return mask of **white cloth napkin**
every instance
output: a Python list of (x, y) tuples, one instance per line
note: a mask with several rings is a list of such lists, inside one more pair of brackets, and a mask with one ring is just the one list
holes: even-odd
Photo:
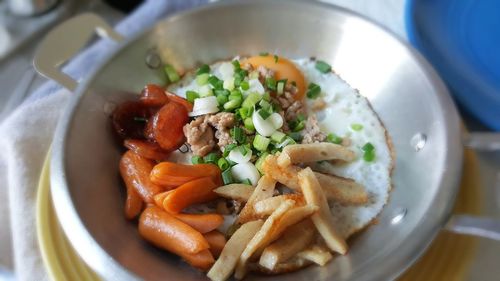
[[(0, 154), (0, 268), (5, 267), (15, 271), (17, 280), (48, 280), (38, 248), (35, 223), (36, 191), (38, 179), (45, 155), (51, 142), (53, 133), (59, 116), (70, 94), (52, 82), (48, 82), (34, 93), (31, 97), (0, 124), (0, 146), (2, 150)], [(168, 14), (183, 9), (204, 3), (206, 0), (149, 0), (122, 22), (116, 26), (116, 30), (126, 36), (130, 36)], [(403, 19), (404, 0), (324, 0), (324, 2), (334, 3), (357, 11), (374, 19), (404, 38)], [(94, 65), (108, 53), (113, 51), (114, 43), (107, 40), (101, 40), (89, 48), (69, 63), (65, 71), (76, 78), (84, 77)]]

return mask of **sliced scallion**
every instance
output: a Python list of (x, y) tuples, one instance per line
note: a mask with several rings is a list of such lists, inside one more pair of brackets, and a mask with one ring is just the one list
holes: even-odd
[(264, 152), (264, 154), (263, 152), (255, 163), (255, 165), (258, 170), (261, 174), (263, 174), (262, 167), (262, 165), (265, 159), (269, 154), (268, 152)]
[(224, 147), (223, 157), (227, 157), (229, 155), (230, 151), (237, 147), (237, 144), (233, 143), (231, 144), (229, 144)]
[(294, 141), (299, 142), (302, 140), (302, 135), (298, 132), (291, 132), (293, 133), (289, 133), (289, 135)]
[(221, 106), (225, 105), (224, 104), (228, 102), (228, 96), (224, 95), (218, 95), (216, 96), (218, 104)]
[(259, 102), (259, 104), (261, 107), (263, 109), (267, 111), (271, 111), (272, 107), (270, 103), (267, 101), (263, 99)]
[(267, 52), (260, 52), (259, 55), (262, 56), (267, 56), (270, 54)]
[(201, 74), (196, 77), (196, 81), (197, 85), (202, 86), (207, 84), (208, 83), (209, 75), (208, 73), (205, 73)]
[(277, 131), (275, 132), (271, 135), (271, 140), (276, 143), (280, 143), (286, 138), (286, 134), (285, 134), (282, 132)]
[(223, 169), (223, 171), (229, 168), (230, 166), (228, 162), (225, 158), (220, 158), (217, 163), (217, 164), (222, 171)]
[(238, 127), (235, 127), (231, 130), (231, 134), (233, 138), (236, 142), (241, 144), (245, 142), (246, 140), (246, 136), (242, 128)]
[(249, 117), (244, 119), (244, 125), (246, 129), (252, 132), (255, 131), (255, 127), (253, 123), (253, 121), (251, 117)]
[(362, 148), (363, 151), (366, 152), (372, 151), (376, 148), (369, 142), (365, 144)]
[(176, 82), (180, 80), (180, 76), (179, 75), (173, 66), (169, 64), (166, 64), (164, 68), (166, 74), (170, 82), (172, 83)]
[(266, 120), (271, 114), (272, 113), (268, 113), (270, 112), (264, 109), (262, 109), (258, 111), (258, 114), (263, 118), (261, 119)]
[(280, 58), (276, 55), (273, 56), (275, 63), (277, 63), (279, 59)]
[(204, 162), (203, 158), (199, 156), (195, 155), (193, 156), (192, 156), (191, 160), (192, 164), (196, 165), (197, 164), (203, 164)]
[(199, 68), (198, 69), (196, 72), (196, 75), (204, 74), (205, 73), (209, 73), (210, 71), (210, 67), (206, 64), (203, 65)]
[(280, 79), (277, 83), (276, 90), (278, 95), (282, 95), (284, 92), (285, 87), (287, 80), (285, 79), (281, 80)]
[(235, 70), (239, 70), (241, 68), (240, 63), (238, 60), (233, 60), (232, 63), (234, 67)]
[(265, 80), (265, 84), (267, 88), (273, 91), (276, 91), (276, 83), (277, 83), (275, 79), (272, 77), (267, 77)]
[(229, 97), (229, 101), (225, 103), (224, 104), (223, 106), (225, 110), (233, 110), (239, 107), (240, 107), (241, 103), (242, 103), (242, 99), (240, 98), (235, 98), (231, 99), (231, 94)]
[(371, 162), (375, 160), (375, 150), (371, 150), (369, 151), (365, 151), (363, 155), (363, 159), (367, 162)]
[(246, 178), (248, 179), (246, 179), (240, 182), (243, 183), (241, 184), (252, 185), (251, 181), (249, 180), (251, 179)]
[(222, 174), (223, 183), (226, 185), (230, 184), (234, 182), (233, 179), (232, 172), (231, 174), (231, 169), (226, 169), (228, 170), (223, 171)]
[(261, 100), (262, 96), (257, 93), (252, 93), (247, 96), (242, 104), (242, 107), (249, 108), (251, 108)]
[(355, 124), (351, 124), (351, 129), (355, 131), (359, 131), (363, 129), (363, 125), (358, 123), (353, 123)]
[(217, 153), (213, 152), (211, 153), (210, 153), (203, 158), (204, 162), (206, 163), (217, 164), (218, 158), (218, 157)]
[(331, 66), (327, 63), (323, 61), (319, 60), (318, 60), (315, 65), (315, 68), (322, 73), (326, 73), (331, 72)]
[(194, 91), (187, 91), (186, 94), (186, 98), (190, 103), (194, 103), (194, 101), (195, 99), (200, 97), (198, 93)]
[(307, 90), (306, 95), (309, 99), (314, 99), (318, 98), (321, 92), (321, 87), (318, 85), (314, 83), (310, 83)]
[(343, 140), (342, 138), (332, 133), (331, 133), (327, 135), (327, 140), (332, 143), (337, 144), (341, 144)]
[(263, 152), (266, 151), (270, 143), (270, 139), (265, 137), (258, 134), (256, 134), (253, 143), (253, 147), (258, 150)]
[(242, 81), (240, 84), (241, 89), (245, 91), (249, 89), (250, 88), (249, 83), (248, 81)]
[(223, 81), (219, 79), (215, 76), (211, 76), (208, 78), (208, 82), (215, 90), (223, 89)]

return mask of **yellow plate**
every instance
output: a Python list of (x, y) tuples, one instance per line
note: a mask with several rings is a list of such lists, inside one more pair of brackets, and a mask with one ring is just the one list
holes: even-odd
[[(74, 280), (99, 281), (100, 279), (83, 261), (75, 252), (69, 243), (60, 226), (55, 215), (50, 196), (49, 159), (47, 155), (39, 182), (37, 200), (37, 234), (44, 264), (52, 280), (59, 281)], [(471, 260), (474, 255), (477, 242), (476, 238), (441, 232), (434, 241), (424, 256), (398, 279), (402, 281), (421, 280), (431, 281), (436, 280), (463, 280), (469, 269)], [(455, 213), (479, 214), (480, 206), (479, 174), (477, 168), (477, 160), (475, 154), (471, 151), (466, 150), (463, 179), (455, 207)]]

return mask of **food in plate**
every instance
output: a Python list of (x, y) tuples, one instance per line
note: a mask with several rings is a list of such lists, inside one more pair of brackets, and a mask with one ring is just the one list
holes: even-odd
[(120, 162), (120, 172), (126, 187), (125, 217), (130, 220), (138, 219), (139, 234), (147, 241), (182, 258), (194, 267), (207, 272), (211, 280), (227, 280), (233, 273), (237, 279), (243, 279), (250, 270), (273, 274), (297, 270), (310, 264), (325, 265), (333, 258), (333, 253), (344, 254), (348, 252), (347, 237), (371, 224), (387, 201), (391, 187), (392, 153), (388, 134), (367, 100), (334, 73), (327, 62), (311, 59), (290, 60), (276, 55), (262, 54), (250, 57), (240, 57), (203, 66), (181, 75), (169, 64), (164, 68), (171, 83), (165, 88), (155, 85), (146, 85), (137, 100), (122, 103), (113, 112), (112, 123), (126, 150)]

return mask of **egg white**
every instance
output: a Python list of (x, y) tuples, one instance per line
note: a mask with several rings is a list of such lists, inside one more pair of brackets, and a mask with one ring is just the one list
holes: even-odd
[[(309, 110), (308, 114), (316, 114), (322, 131), (326, 133), (333, 133), (341, 137), (347, 137), (352, 141), (348, 147), (356, 153), (356, 160), (347, 164), (333, 165), (327, 162), (316, 164), (314, 168), (323, 172), (330, 173), (340, 176), (353, 179), (365, 187), (369, 195), (369, 202), (361, 206), (346, 206), (330, 201), (330, 206), (339, 232), (343, 237), (347, 237), (368, 225), (381, 211), (388, 199), (391, 186), (392, 154), (385, 128), (365, 97), (360, 94), (333, 72), (324, 74), (315, 69), (315, 62), (310, 59), (301, 59), (293, 61), (303, 73), (308, 83), (312, 82), (318, 84), (322, 90), (321, 98), (328, 104), (323, 110), (316, 112)], [(376, 156), (374, 162), (368, 162), (363, 159), (363, 152), (361, 148), (369, 142), (374, 146)], [(360, 124), (364, 127), (360, 131), (355, 131), (351, 128), (351, 124)], [(310, 110), (313, 101), (306, 99)]]

